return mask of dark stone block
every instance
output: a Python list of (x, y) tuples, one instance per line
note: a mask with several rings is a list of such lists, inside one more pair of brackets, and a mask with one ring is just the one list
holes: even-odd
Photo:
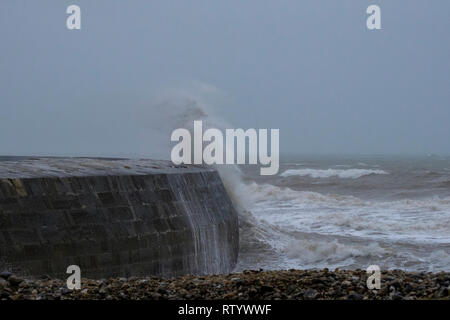
[(28, 244), (39, 242), (39, 239), (36, 233), (33, 229), (13, 229), (10, 233), (14, 242), (14, 243), (23, 245)]
[(107, 209), (107, 215), (110, 217), (111, 221), (117, 221), (132, 220), (133, 218), (133, 214), (130, 208), (125, 206), (121, 206), (123, 207), (112, 207)]
[(0, 199), (0, 206), (5, 207), (10, 207), (17, 206), (19, 202), (18, 198), (9, 197), (7, 198)]
[(104, 192), (102, 193), (97, 193), (98, 196), (103, 205), (107, 205), (105, 206), (111, 205), (115, 203), (115, 198), (113, 194), (109, 192)]

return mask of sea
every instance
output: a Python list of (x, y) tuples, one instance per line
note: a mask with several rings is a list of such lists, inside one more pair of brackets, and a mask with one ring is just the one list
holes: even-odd
[(223, 180), (240, 215), (240, 251), (237, 271), (248, 269), (316, 269), (320, 268), (361, 269), (376, 265), (383, 269), (400, 269), (409, 271), (428, 272), (450, 271), (450, 157), (434, 155), (413, 156), (349, 155), (281, 155), (279, 174), (272, 176), (260, 176), (259, 166), (241, 166), (232, 172), (219, 169)]

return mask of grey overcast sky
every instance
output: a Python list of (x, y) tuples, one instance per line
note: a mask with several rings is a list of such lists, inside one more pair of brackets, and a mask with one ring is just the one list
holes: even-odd
[[(214, 112), (237, 128), (280, 128), (280, 151), (295, 153), (398, 153), (418, 154), (429, 153), (450, 154), (450, 0), (291, 0), (171, 0), (71, 0), (1, 0), (0, 8), (0, 154), (31, 155), (82, 155), (117, 156), (136, 155), (162, 157), (157, 151), (156, 137), (148, 128), (161, 111), (153, 108), (155, 95), (167, 89), (188, 87), (194, 82), (221, 92)], [(82, 30), (69, 31), (66, 27), (66, 7), (71, 4), (80, 5), (82, 12)], [(370, 31), (366, 28), (366, 9), (371, 3), (381, 6), (382, 30)]]

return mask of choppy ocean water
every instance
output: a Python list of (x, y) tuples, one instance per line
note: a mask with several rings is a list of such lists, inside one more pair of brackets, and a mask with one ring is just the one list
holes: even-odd
[(328, 268), (364, 269), (373, 264), (390, 269), (398, 268), (413, 271), (450, 271), (450, 157), (429, 155), (421, 157), (363, 156), (282, 156), (279, 173), (274, 176), (260, 176), (258, 167), (242, 166), (239, 179), (230, 179), (228, 175), (222, 175), (234, 201), (241, 207), (241, 251), (237, 270), (247, 269)]

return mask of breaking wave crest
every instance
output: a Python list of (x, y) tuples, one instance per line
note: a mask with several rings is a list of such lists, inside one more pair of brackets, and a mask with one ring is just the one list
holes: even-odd
[[(249, 190), (242, 177), (242, 173), (237, 165), (220, 165), (215, 166), (223, 182), (225, 188), (239, 216), (240, 240), (240, 254), (239, 263), (246, 268), (251, 268), (257, 265), (272, 266), (278, 266), (277, 241), (284, 234), (274, 225), (266, 223), (256, 218), (252, 212), (253, 208), (251, 199), (248, 195)], [(206, 101), (209, 95), (214, 95), (218, 90), (212, 86), (201, 84), (195, 84), (195, 90), (183, 90), (177, 89), (165, 91), (162, 96), (158, 98), (153, 108), (155, 114), (159, 116), (152, 121), (152, 126), (158, 129), (159, 134), (164, 138), (161, 143), (169, 155), (171, 150), (167, 146), (167, 138), (175, 128), (185, 128), (193, 131), (193, 120), (202, 120), (204, 128), (213, 128), (224, 129), (233, 127), (221, 118), (215, 115), (214, 107)]]
[(321, 205), (326, 204), (338, 206), (346, 206), (350, 205), (357, 206), (362, 206), (366, 204), (366, 202), (353, 196), (340, 195), (336, 194), (324, 195), (320, 193), (309, 191), (299, 191), (291, 189), (287, 187), (281, 187), (269, 184), (259, 184), (252, 182), (244, 186), (247, 188), (249, 200), (254, 204), (265, 202), (281, 202), (287, 204), (300, 204), (304, 205), (313, 204)]
[(328, 178), (332, 177), (345, 178), (349, 178), (356, 179), (365, 176), (375, 174), (387, 174), (389, 173), (383, 170), (363, 169), (333, 169), (289, 169), (285, 171), (281, 174), (282, 177), (299, 176), (308, 176), (312, 178)]
[[(251, 218), (248, 225), (242, 225), (241, 232), (244, 237), (241, 262), (248, 268), (254, 262), (269, 268), (316, 268), (333, 267), (360, 268), (376, 262), (386, 268), (403, 268), (411, 270), (433, 270), (433, 268), (448, 269), (445, 263), (450, 262), (450, 248), (448, 244), (450, 240), (450, 198), (406, 199), (391, 201), (373, 201), (360, 199), (349, 195), (325, 194), (309, 191), (300, 191), (274, 185), (251, 182), (240, 186), (239, 191), (247, 195), (246, 202)], [(441, 254), (430, 254), (433, 250), (426, 247), (437, 249)], [(259, 249), (247, 245), (260, 243)]]
[(366, 246), (348, 244), (344, 244), (335, 239), (332, 241), (324, 241), (300, 239), (296, 239), (291, 241), (285, 250), (288, 258), (296, 260), (303, 265), (314, 265), (316, 268), (318, 264), (326, 266), (332, 264), (341, 263), (346, 260), (346, 264), (354, 263), (355, 259), (362, 258), (380, 257), (386, 253), (386, 250), (381, 247), (378, 243), (372, 243)]

